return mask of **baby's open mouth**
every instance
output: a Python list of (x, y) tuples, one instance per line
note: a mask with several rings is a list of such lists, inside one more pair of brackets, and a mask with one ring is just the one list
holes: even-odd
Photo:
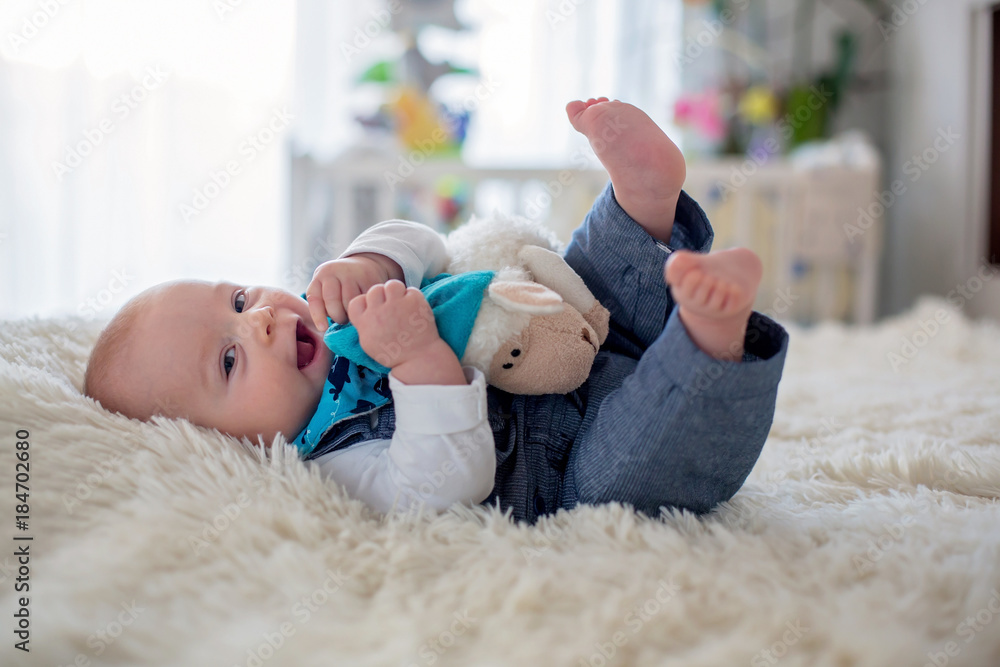
[(301, 369), (307, 366), (314, 359), (316, 350), (316, 343), (311, 333), (302, 321), (298, 320), (296, 327), (297, 368)]

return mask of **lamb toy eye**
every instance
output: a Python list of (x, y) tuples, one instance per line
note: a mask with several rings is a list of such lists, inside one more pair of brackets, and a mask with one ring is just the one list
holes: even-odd
[[(520, 355), (521, 351), (520, 349), (513, 349), (510, 353), (512, 357), (516, 357)], [(507, 369), (514, 367), (512, 363), (508, 362), (508, 363), (503, 364), (502, 368)]]

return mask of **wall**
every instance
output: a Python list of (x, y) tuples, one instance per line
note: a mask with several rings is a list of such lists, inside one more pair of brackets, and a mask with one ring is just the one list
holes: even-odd
[[(857, 68), (864, 85), (850, 94), (837, 119), (836, 129), (861, 128), (869, 135), (883, 156), (883, 187), (888, 189), (895, 181), (906, 190), (887, 208), (879, 306), (880, 315), (893, 315), (910, 308), (921, 294), (947, 295), (958, 287), (977, 287), (976, 277), (986, 252), (985, 203), (987, 195), (984, 182), (989, 135), (983, 113), (974, 113), (974, 98), (989, 96), (989, 67), (973, 68), (974, 37), (986, 42), (990, 32), (974, 26), (973, 15), (998, 0), (883, 0), (901, 10), (880, 26), (858, 0), (825, 0), (816, 2), (812, 54), (813, 67), (817, 72), (832, 61), (831, 34), (839, 26), (864, 27)], [(796, 67), (792, 54), (796, 0), (768, 0), (769, 51), (779, 78)], [(1000, 280), (990, 280), (968, 299), (961, 298), (969, 315), (1000, 317)], [(927, 151), (934, 164), (913, 160)], [(940, 131), (946, 135), (951, 128), (952, 144), (938, 139)]]
[[(886, 171), (887, 185), (900, 178), (908, 189), (888, 210), (883, 289), (883, 313), (891, 314), (907, 309), (921, 293), (946, 295), (960, 285), (971, 288), (980, 283), (974, 279), (985, 254), (985, 235), (981, 204), (985, 199), (985, 189), (979, 180), (984, 174), (983, 152), (987, 149), (988, 133), (977, 133), (980, 116), (973, 113), (973, 97), (988, 92), (984, 71), (973, 69), (974, 12), (988, 5), (984, 0), (910, 0), (905, 3), (916, 10), (897, 21), (899, 29), (889, 33), (885, 40), (891, 78), (888, 109)], [(1000, 320), (1000, 280), (989, 281), (964, 304), (969, 315), (988, 315)], [(916, 179), (914, 156), (926, 152), (933, 157), (935, 136), (950, 129), (961, 137)], [(979, 30), (980, 39), (989, 34)]]

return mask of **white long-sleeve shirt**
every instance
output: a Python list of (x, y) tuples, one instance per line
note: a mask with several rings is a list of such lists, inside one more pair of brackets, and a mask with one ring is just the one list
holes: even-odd
[[(323, 474), (344, 486), (348, 493), (380, 512), (422, 505), (441, 511), (456, 502), (478, 503), (488, 497), (493, 488), (496, 464), (493, 435), (487, 419), (486, 383), (482, 372), (472, 366), (462, 366), (468, 385), (406, 385), (389, 372), (389, 384), (395, 412), (395, 429), (391, 440), (370, 440), (318, 457), (310, 462), (319, 466)], [(401, 220), (390, 220), (375, 225), (364, 232), (342, 253), (341, 258), (364, 252), (378, 253), (392, 259), (403, 269), (406, 286), (419, 287), (424, 277), (433, 277), (442, 272), (448, 261), (443, 236), (425, 225)]]

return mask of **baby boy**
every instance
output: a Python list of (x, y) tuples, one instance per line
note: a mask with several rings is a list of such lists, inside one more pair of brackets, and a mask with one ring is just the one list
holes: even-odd
[(404, 332), (408, 341), (391, 360), (388, 384), (390, 403), (338, 422), (302, 455), (377, 511), (419, 504), (441, 509), (457, 501), (497, 504), (524, 521), (581, 503), (624, 502), (653, 515), (663, 505), (703, 512), (734, 495), (754, 465), (769, 429), (788, 340), (782, 327), (751, 310), (763, 268), (751, 250), (735, 249), (708, 254), (713, 233), (701, 209), (681, 190), (686, 170), (679, 150), (645, 113), (630, 105), (601, 98), (567, 104), (570, 123), (588, 138), (611, 181), (567, 247), (564, 258), (611, 314), (610, 331), (583, 386), (566, 395), (520, 396), (486, 386), (481, 369), (463, 365), (439, 334), (419, 283), (443, 271), (445, 259), (441, 235), (417, 223), (390, 221), (369, 229), (339, 258), (318, 267), (303, 299), (280, 289), (187, 281), (170, 282), (148, 289), (124, 305), (101, 334), (89, 361), (83, 391), (109, 409), (143, 421), (158, 413), (268, 444), (280, 433), (291, 441), (310, 424), (331, 374), (332, 353), (322, 342), (328, 319), (356, 326), (362, 348), (374, 358)]

